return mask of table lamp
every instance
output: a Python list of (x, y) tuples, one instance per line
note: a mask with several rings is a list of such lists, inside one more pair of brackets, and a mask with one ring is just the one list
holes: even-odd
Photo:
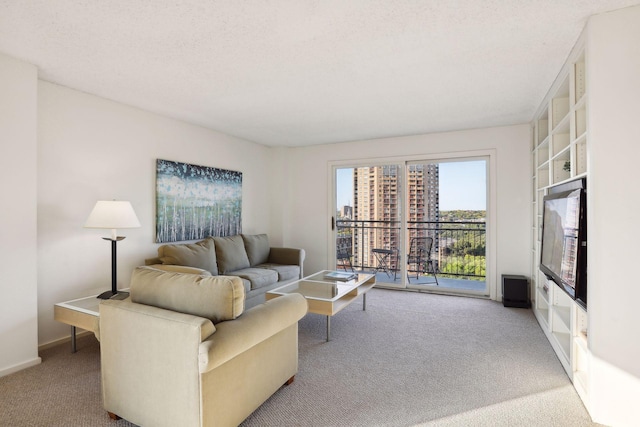
[(117, 292), (116, 246), (117, 242), (124, 239), (124, 236), (117, 236), (116, 229), (127, 228), (137, 228), (141, 226), (130, 202), (113, 200), (113, 201), (97, 201), (83, 228), (94, 228), (111, 229), (111, 236), (102, 239), (111, 241), (112, 263), (112, 286), (110, 291), (105, 291), (97, 297), (103, 299), (125, 299), (129, 294), (126, 292)]

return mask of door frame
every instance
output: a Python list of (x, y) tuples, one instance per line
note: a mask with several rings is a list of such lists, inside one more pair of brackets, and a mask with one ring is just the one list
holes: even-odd
[[(494, 301), (498, 296), (497, 270), (497, 235), (496, 218), (497, 202), (496, 198), (497, 188), (496, 170), (497, 166), (496, 158), (497, 154), (495, 149), (486, 149), (484, 150), (470, 150), (464, 151), (402, 156), (379, 158), (366, 158), (330, 161), (327, 165), (328, 187), (328, 211), (329, 225), (327, 233), (327, 252), (329, 268), (336, 269), (336, 230), (331, 223), (331, 218), (335, 218), (337, 209), (336, 202), (336, 169), (364, 167), (371, 166), (396, 165), (400, 166), (402, 173), (402, 193), (399, 197), (403, 207), (406, 194), (406, 164), (418, 162), (433, 163), (482, 159), (487, 160), (486, 185), (486, 272), (486, 288), (488, 295), (464, 294), (472, 296), (488, 297)], [(403, 245), (406, 238), (406, 222), (405, 215), (401, 215), (401, 244)], [(393, 286), (397, 289), (412, 290), (416, 289), (407, 288), (406, 283), (402, 286)], [(406, 266), (402, 265), (401, 270), (404, 278), (406, 274)], [(446, 294), (459, 294), (454, 291), (450, 292)], [(434, 292), (429, 289), (425, 289), (424, 292)]]

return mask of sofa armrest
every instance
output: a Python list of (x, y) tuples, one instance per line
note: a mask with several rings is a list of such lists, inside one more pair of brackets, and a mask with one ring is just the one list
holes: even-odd
[(146, 265), (151, 268), (159, 270), (179, 273), (194, 274), (204, 276), (213, 276), (210, 271), (195, 267), (177, 265), (159, 264)]
[(283, 330), (299, 321), (308, 312), (308, 305), (306, 299), (301, 294), (289, 294), (270, 300), (247, 311), (235, 320), (222, 322), (216, 325), (216, 332), (200, 344), (199, 364), (201, 373), (205, 373), (219, 366)]
[(300, 278), (304, 277), (303, 272), (303, 265), (305, 257), (305, 253), (304, 249), (294, 248), (271, 247), (268, 261), (269, 263), (285, 265), (296, 265), (300, 267)]

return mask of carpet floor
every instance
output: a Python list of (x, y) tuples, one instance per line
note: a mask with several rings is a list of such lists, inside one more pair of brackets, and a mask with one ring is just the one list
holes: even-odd
[[(299, 371), (293, 384), (283, 387), (243, 422), (242, 426), (575, 426), (595, 426), (530, 310), (504, 307), (499, 303), (489, 300), (377, 289), (368, 292), (366, 312), (358, 300), (331, 319), (331, 341), (325, 342), (326, 320), (324, 316), (309, 314), (299, 322)], [(78, 352), (72, 355), (68, 343), (41, 352), (42, 364), (0, 379), (0, 426), (133, 426), (125, 420), (111, 421), (101, 406), (99, 345), (93, 336), (78, 339)]]

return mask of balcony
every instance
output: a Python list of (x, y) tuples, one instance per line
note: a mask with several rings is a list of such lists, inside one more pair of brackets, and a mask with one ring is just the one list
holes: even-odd
[[(434, 268), (438, 279), (438, 289), (474, 291), (484, 291), (486, 278), (486, 223), (482, 221), (407, 221), (406, 250), (400, 250), (400, 223), (396, 221), (370, 221), (340, 219), (336, 221), (337, 231), (337, 264), (339, 269), (348, 269), (352, 268), (356, 271), (375, 272), (379, 283), (402, 284), (401, 263), (409, 249), (409, 243), (413, 237), (430, 237), (434, 240), (431, 255), (432, 263), (427, 262), (418, 273), (415, 264), (408, 264), (407, 273), (409, 277), (408, 285), (423, 286), (436, 285), (433, 273)], [(372, 249), (384, 249), (386, 253), (386, 272), (380, 268), (380, 260)]]

